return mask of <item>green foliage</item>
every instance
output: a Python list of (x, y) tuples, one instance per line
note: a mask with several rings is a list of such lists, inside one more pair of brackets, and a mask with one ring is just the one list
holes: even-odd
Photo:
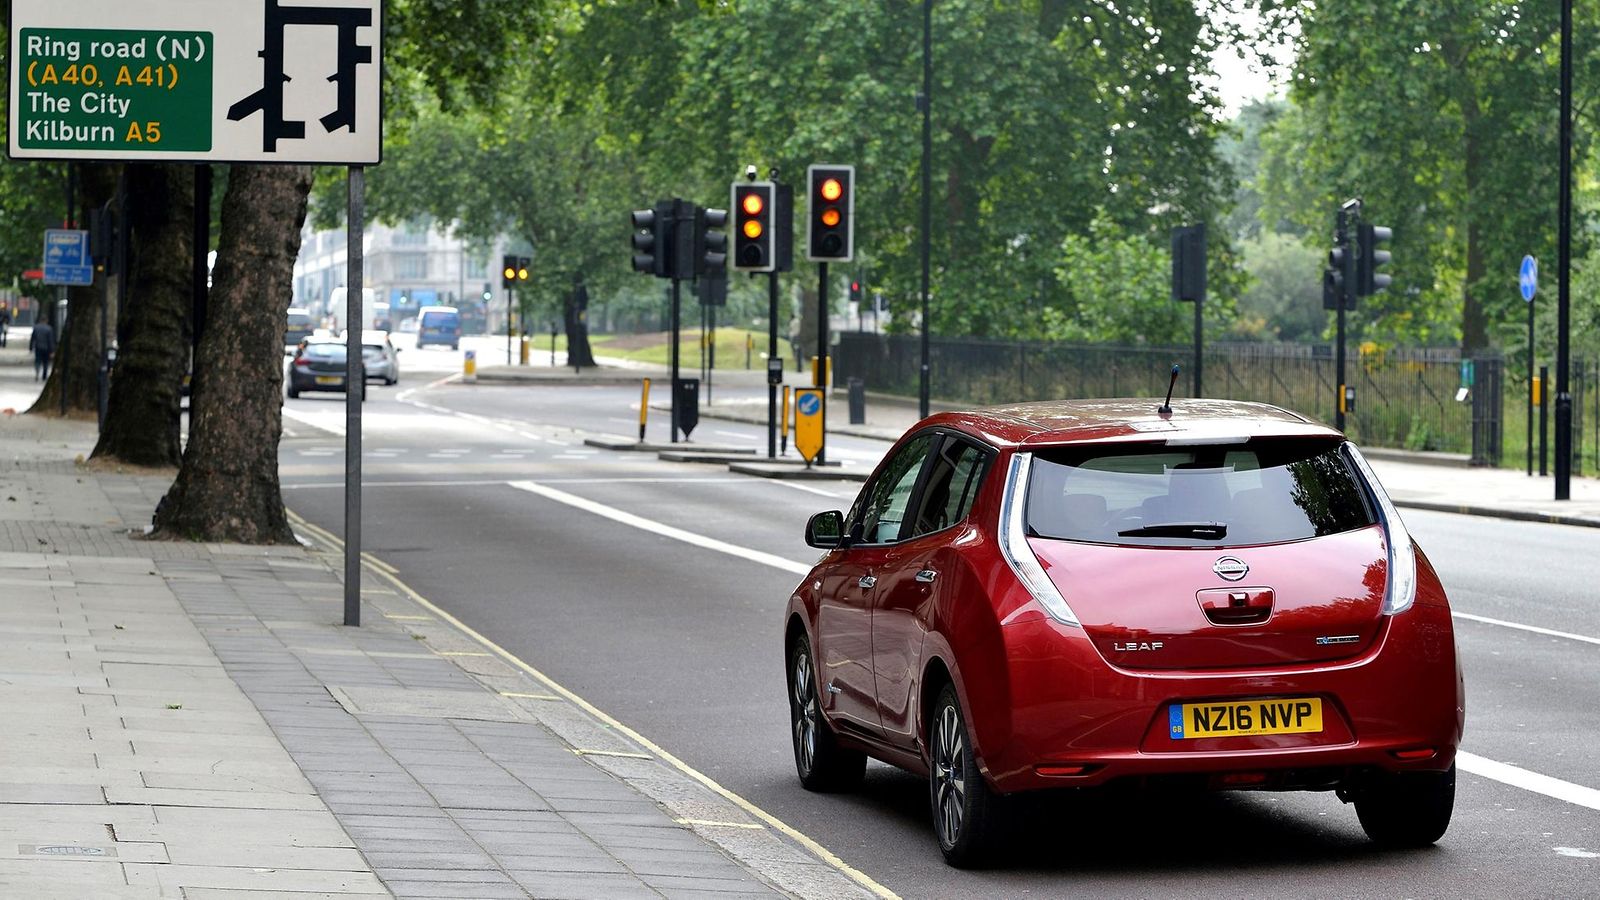
[(1324, 253), (1289, 235), (1268, 231), (1243, 241), (1240, 246), (1250, 283), (1238, 300), (1239, 321), (1245, 327), (1236, 329), (1235, 335), (1247, 339), (1290, 341), (1314, 341), (1320, 339), (1328, 321), (1328, 313), (1322, 308), (1321, 279)]
[(1071, 302), (1066, 307), (1048, 306), (1038, 311), (1044, 339), (1071, 342), (1101, 341), (1124, 345), (1133, 344), (1178, 345), (1192, 339), (1192, 306), (1169, 300), (1170, 272), (1167, 247), (1158, 247), (1142, 237), (1121, 235), (1108, 220), (1094, 222), (1086, 235), (1071, 235), (1063, 240), (1061, 264), (1056, 273)]
[[(1254, 4), (1298, 28), (1293, 106), (1265, 136), (1264, 216), (1287, 219), (1327, 241), (1336, 204), (1347, 197), (1365, 197), (1367, 220), (1395, 227), (1393, 288), (1369, 300), (1354, 324), (1372, 335), (1433, 343), (1458, 339), (1466, 350), (1486, 346), (1495, 323), (1518, 315), (1517, 262), (1525, 252), (1553, 260), (1557, 181), (1557, 2), (1542, 0), (1533, 4), (1469, 0), (1342, 0), (1337, 3), (1260, 3)], [(1600, 53), (1590, 40), (1580, 48), (1576, 81), (1591, 96), (1600, 68)], [(1600, 23), (1595, 7), (1580, 5), (1577, 34), (1594, 34)], [(1578, 128), (1580, 161), (1588, 154), (1587, 128)]]
[[(604, 1), (560, 6), (539, 39), (509, 45), (503, 85), (486, 112), (461, 111), (430, 100), (415, 101), (415, 115), (391, 128), (386, 162), (370, 179), (375, 213), (394, 220), (429, 213), (483, 240), (503, 230), (533, 247), (539, 303), (549, 304), (581, 267), (597, 303), (658, 304), (659, 286), (627, 270), (627, 211), (673, 195), (720, 207), (747, 163), (801, 186), (808, 162), (850, 162), (859, 169), (857, 269), (899, 309), (911, 308), (919, 288), (921, 118), (912, 100), (921, 83), (921, 6), (904, 0), (747, 0), (736, 5), (664, 0), (649, 4)], [(933, 262), (935, 329), (943, 334), (1037, 335), (1039, 308), (1077, 316), (1073, 290), (1057, 277), (1064, 240), (1094, 233), (1107, 241), (1140, 243), (1160, 252), (1140, 256), (1164, 283), (1166, 233), (1174, 224), (1212, 222), (1212, 293), (1228, 296), (1241, 285), (1222, 220), (1232, 189), (1232, 172), (1216, 155), (1215, 100), (1199, 85), (1213, 37), (1192, 0), (1149, 0), (1116, 6), (1088, 0), (946, 0), (934, 6)], [(424, 83), (415, 79), (395, 89), (426, 96)]]

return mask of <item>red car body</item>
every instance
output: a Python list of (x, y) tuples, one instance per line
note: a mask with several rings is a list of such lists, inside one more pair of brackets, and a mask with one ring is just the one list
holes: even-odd
[[(1364, 462), (1337, 431), (1272, 406), (1220, 401), (1173, 401), (1171, 413), (1158, 413), (1155, 400), (1047, 402), (932, 416), (903, 436), (865, 487), (854, 517), (902, 449), (930, 433), (982, 453), (983, 469), (964, 518), (902, 540), (874, 544), (857, 533), (827, 552), (792, 595), (786, 611), (787, 649), (805, 639), (827, 735), (838, 744), (923, 775), (933, 770), (931, 721), (939, 692), (953, 686), (976, 768), (993, 794), (1116, 783), (1155, 786), (1173, 782), (1228, 789), (1336, 789), (1343, 795), (1405, 772), (1450, 773), (1463, 730), (1464, 695), (1447, 598), (1433, 569), (1415, 548)], [(1025, 485), (1012, 483), (1050, 453), (1159, 452), (1161, 447), (1270, 448), (1274, 440), (1339, 454), (1372, 510), (1373, 523), (1311, 538), (1257, 543), (1191, 539), (1148, 546), (1110, 532), (1094, 540), (1060, 540), (1021, 531)], [(1262, 729), (1308, 698), (1320, 699), (1319, 731), (1180, 738), (1182, 715), (1260, 717)], [(1085, 506), (1101, 517), (1104, 503), (1064, 493), (1063, 507)]]

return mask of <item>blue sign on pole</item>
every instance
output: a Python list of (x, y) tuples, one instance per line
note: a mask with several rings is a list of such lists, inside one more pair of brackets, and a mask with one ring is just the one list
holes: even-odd
[(1538, 275), (1538, 267), (1536, 259), (1532, 255), (1527, 255), (1523, 258), (1519, 273), (1519, 285), (1523, 299), (1528, 302), (1532, 302), (1537, 289)]
[(47, 229), (45, 233), (43, 265), (44, 285), (90, 286), (94, 281), (93, 265), (89, 253), (89, 236), (87, 230)]

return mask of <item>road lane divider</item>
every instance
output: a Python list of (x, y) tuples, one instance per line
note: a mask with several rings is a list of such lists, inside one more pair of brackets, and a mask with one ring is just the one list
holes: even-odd
[(705, 549), (753, 562), (793, 574), (804, 576), (810, 572), (812, 564), (794, 561), (765, 552), (729, 543), (668, 525), (532, 481), (512, 481), (509, 486), (603, 517), (622, 524)]
[[(805, 834), (686, 763), (634, 729), (594, 705), (416, 592), (398, 576), (375, 566), (368, 566), (372, 572), (422, 608), (549, 689), (553, 695), (550, 699), (564, 699), (644, 749), (658, 761), (671, 767), (739, 808), (768, 827), (786, 837), (864, 890), (884, 900), (899, 900), (898, 895)], [(336, 552), (343, 548), (339, 537), (290, 510), (285, 511), (294, 527), (312, 536)], [(801, 565), (759, 551), (745, 550), (789, 567)], [(575, 501), (590, 502), (563, 492), (552, 491)], [(574, 747), (574, 752), (583, 755), (584, 751)], [(802, 573), (810, 570), (808, 566), (802, 566)]]
[(1452, 610), (1452, 617), (1463, 620), (1492, 625), (1596, 645), (1600, 645), (1600, 638), (1593, 637), (1534, 626), (1488, 617), (1460, 612)]
[(1458, 751), (1456, 759), (1458, 768), (1462, 771), (1497, 781), (1518, 788), (1600, 812), (1600, 790), (1576, 784), (1528, 770), (1521, 767), (1489, 759), (1464, 751)]

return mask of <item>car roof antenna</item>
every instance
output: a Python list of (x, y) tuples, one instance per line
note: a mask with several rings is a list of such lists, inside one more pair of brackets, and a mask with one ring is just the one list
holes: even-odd
[(1174, 364), (1172, 368), (1167, 395), (1163, 403), (1158, 409), (1158, 414), (1169, 415), (1173, 412), (1170, 403), (1173, 391), (1180, 372), (1180, 365)]

